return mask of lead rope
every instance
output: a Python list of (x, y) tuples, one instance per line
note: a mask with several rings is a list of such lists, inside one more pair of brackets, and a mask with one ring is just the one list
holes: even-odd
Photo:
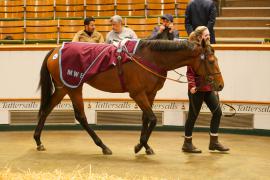
[(236, 109), (232, 106), (226, 103), (223, 103), (221, 106), (221, 107), (220, 107), (220, 103), (219, 93), (218, 92), (214, 93), (216, 94), (218, 100), (218, 104), (216, 108), (213, 112), (213, 113), (219, 108), (217, 107), (223, 108), (222, 107), (223, 105), (225, 105), (232, 109), (234, 112), (230, 114), (225, 114), (224, 117), (232, 117), (236, 115)]
[(177, 79), (174, 79), (167, 77), (164, 76), (159, 74), (156, 72), (152, 71), (152, 70), (141, 63), (135, 58), (134, 58), (132, 54), (128, 52), (126, 47), (124, 46), (123, 48), (124, 52), (128, 54), (128, 55), (131, 59), (131, 60), (140, 66), (147, 71), (153, 74), (158, 77), (165, 79), (166, 79), (179, 83), (187, 83), (187, 82), (179, 80), (181, 78)]
[(166, 79), (179, 83), (186, 83), (186, 82), (176, 79), (171, 79), (173, 78), (166, 77), (157, 73), (153, 71), (149, 68), (144, 65), (138, 61), (133, 57), (131, 55), (131, 59), (137, 64), (147, 71), (161, 78)]
[[(218, 92), (214, 92), (218, 100), (218, 103), (215, 109), (212, 113), (213, 114), (214, 114), (220, 106), (221, 109), (223, 105), (227, 106), (233, 110), (234, 112), (230, 114), (226, 114), (222, 116), (227, 117), (234, 117), (236, 114), (236, 109), (232, 106), (226, 103), (224, 103), (221, 105), (220, 101), (219, 94)], [(190, 96), (190, 100), (192, 101), (190, 101), (193, 111), (194, 115), (197, 117), (199, 112), (196, 111), (196, 108), (194, 102), (194, 97), (193, 95), (195, 94), (191, 94)]]

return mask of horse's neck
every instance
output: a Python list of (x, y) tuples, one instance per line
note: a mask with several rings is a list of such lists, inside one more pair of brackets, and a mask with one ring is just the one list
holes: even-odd
[(191, 65), (194, 59), (195, 58), (191, 55), (186, 55), (180, 56), (174, 55), (176, 56), (173, 56), (169, 58), (167, 58), (167, 61), (171, 61), (172, 62), (169, 66), (168, 68), (169, 70), (173, 70), (178, 68), (186, 66)]
[(155, 51), (151, 51), (148, 53), (144, 53), (140, 56), (145, 57), (145, 59), (151, 61), (161, 68), (168, 70), (173, 70), (184, 66), (191, 65), (194, 59), (194, 55), (188, 52), (184, 52), (174, 51), (167, 52), (163, 51), (159, 52)]

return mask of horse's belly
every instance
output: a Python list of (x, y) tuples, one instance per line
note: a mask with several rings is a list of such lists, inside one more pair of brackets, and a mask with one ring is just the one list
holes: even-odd
[(117, 70), (115, 67), (104, 72), (102, 72), (90, 78), (86, 83), (95, 88), (106, 92), (119, 93), (124, 92), (121, 85)]

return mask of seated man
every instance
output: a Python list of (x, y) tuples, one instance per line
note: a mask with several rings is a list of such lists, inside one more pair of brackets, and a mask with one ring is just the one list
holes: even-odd
[(110, 20), (112, 25), (112, 30), (107, 34), (106, 39), (106, 43), (107, 43), (111, 44), (116, 42), (117, 43), (124, 39), (137, 39), (137, 36), (135, 32), (131, 29), (126, 27), (122, 27), (122, 17), (118, 15), (114, 15), (116, 16), (112, 16)]
[(101, 33), (97, 32), (95, 29), (95, 19), (92, 17), (87, 17), (86, 19), (85, 17), (84, 23), (85, 29), (80, 31), (76, 33), (72, 41), (73, 42), (82, 42), (99, 43), (104, 43), (104, 39)]
[(176, 37), (177, 39), (179, 38), (179, 34), (178, 30), (176, 30), (173, 24), (173, 16), (169, 14), (166, 14), (161, 17), (162, 21), (162, 24), (160, 26), (156, 26), (153, 31), (151, 36), (148, 39), (152, 40), (155, 39), (174, 40)]

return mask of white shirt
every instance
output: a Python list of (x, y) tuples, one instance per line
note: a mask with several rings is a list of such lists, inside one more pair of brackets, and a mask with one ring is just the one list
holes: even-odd
[(106, 43), (107, 43), (111, 44), (115, 42), (119, 42), (125, 39), (137, 39), (137, 35), (136, 34), (133, 30), (129, 28), (123, 27), (121, 32), (119, 33), (116, 32), (112, 30), (107, 34), (106, 39)]

